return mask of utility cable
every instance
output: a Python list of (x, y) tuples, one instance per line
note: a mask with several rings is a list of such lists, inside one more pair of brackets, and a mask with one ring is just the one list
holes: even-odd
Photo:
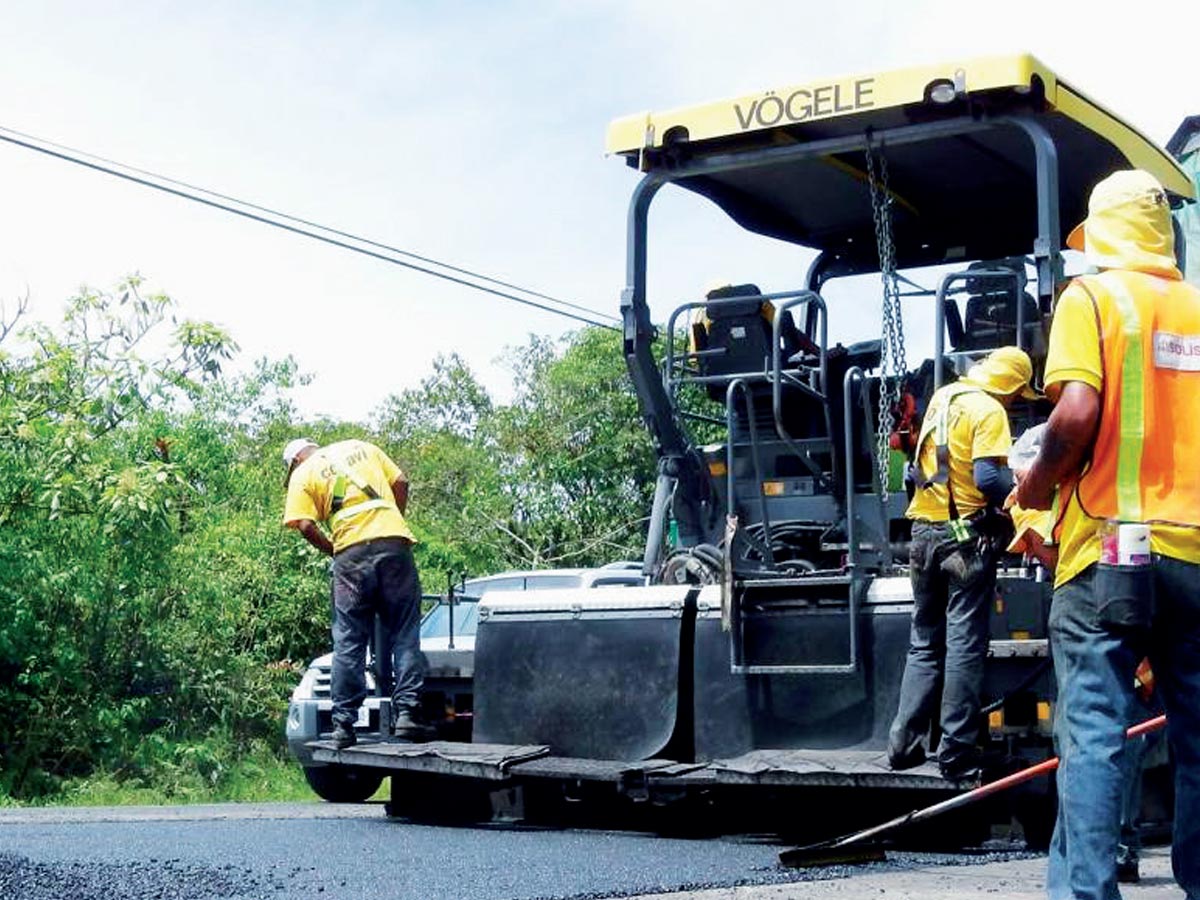
[[(156, 190), (367, 256), (515, 302), (608, 330), (619, 330), (615, 326), (480, 284), (329, 237), (278, 219), (300, 223), (360, 243), (381, 248), (397, 255), (401, 255), (580, 310), (590, 315), (615, 318), (607, 314), (441, 262), (261, 206), (233, 197), (80, 151), (0, 126), (0, 140), (5, 142)], [(195, 191), (248, 208), (243, 209), (200, 196)], [(246, 209), (254, 209), (278, 218), (255, 214)], [(135, 171), (147, 177), (130, 174)]]
[(345, 231), (191, 183), (177, 179), (17, 130), (0, 126), (2, 132), (52, 148), (152, 178), (158, 181), (221, 199), (283, 219), (319, 229), (319, 230), (400, 255), (549, 301), (589, 314), (619, 321), (618, 317), (577, 303), (530, 289), (468, 269)]

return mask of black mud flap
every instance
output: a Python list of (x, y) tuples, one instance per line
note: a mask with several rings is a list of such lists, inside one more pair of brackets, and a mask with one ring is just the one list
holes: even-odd
[[(674, 753), (677, 758), (690, 752), (691, 716), (691, 647), (695, 589), (683, 585), (640, 588), (608, 588), (484, 595), (481, 601), (475, 648), (474, 742), (549, 745), (554, 754), (594, 759), (639, 760)], [(681, 704), (681, 676), (688, 698)], [(680, 742), (689, 746), (680, 753)]]

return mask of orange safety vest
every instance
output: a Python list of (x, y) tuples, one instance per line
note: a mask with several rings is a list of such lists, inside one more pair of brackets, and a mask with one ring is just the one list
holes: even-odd
[(1112, 270), (1078, 280), (1095, 303), (1100, 331), (1103, 384), (1101, 418), (1089, 466), (1078, 481), (1078, 498), (1085, 513), (1094, 518), (1114, 518), (1124, 521), (1200, 526), (1200, 290), (1184, 282), (1139, 272)]

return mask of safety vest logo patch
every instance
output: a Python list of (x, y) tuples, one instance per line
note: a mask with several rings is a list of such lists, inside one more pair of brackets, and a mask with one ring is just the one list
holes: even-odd
[(1200, 371), (1200, 335), (1178, 335), (1167, 332), (1155, 332), (1153, 336), (1154, 356), (1154, 364), (1156, 368), (1192, 372)]

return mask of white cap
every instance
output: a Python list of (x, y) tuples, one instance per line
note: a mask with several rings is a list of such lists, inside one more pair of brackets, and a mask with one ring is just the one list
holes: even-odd
[(316, 448), (319, 446), (309, 438), (296, 438), (289, 442), (285, 447), (283, 451), (283, 460), (285, 467), (291, 468), (297, 456), (304, 450), (308, 448)]

